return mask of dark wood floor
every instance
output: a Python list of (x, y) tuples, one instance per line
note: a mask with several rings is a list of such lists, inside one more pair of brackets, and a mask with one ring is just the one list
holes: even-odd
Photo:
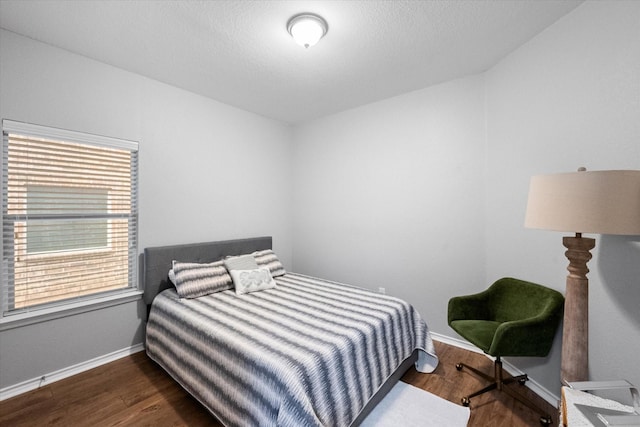
[[(0, 426), (9, 426), (221, 426), (218, 422), (196, 401), (180, 388), (168, 375), (141, 352), (7, 400), (0, 402)], [(493, 369), (491, 361), (485, 356), (441, 343), (436, 342), (436, 349), (440, 358), (440, 364), (433, 374), (419, 374), (413, 368), (403, 377), (403, 381), (431, 392), (452, 402), (459, 403), (462, 396), (482, 387), (482, 383), (470, 374), (456, 370), (455, 363), (462, 361), (492, 373)], [(494, 391), (472, 400), (469, 426), (498, 427), (539, 426), (539, 415), (503, 393), (498, 393)], [(557, 411), (545, 401), (534, 395), (549, 411), (554, 418), (554, 425), (558, 426)], [(533, 396), (528, 388), (516, 384), (512, 386)]]
[[(467, 372), (457, 370), (455, 366), (459, 361), (475, 367), (487, 374), (493, 375), (494, 371), (493, 362), (484, 355), (441, 343), (436, 341), (435, 344), (440, 363), (434, 373), (425, 375), (411, 369), (404, 376), (401, 380), (432, 393), (452, 402), (459, 404), (462, 397), (484, 387), (486, 382)], [(540, 415), (506, 394), (492, 391), (471, 399), (471, 414), (468, 427), (523, 427), (527, 426), (540, 427)], [(507, 386), (526, 397), (534, 401), (538, 406), (547, 411), (553, 422), (552, 426), (558, 426), (558, 410), (533, 392), (527, 387), (515, 383)]]

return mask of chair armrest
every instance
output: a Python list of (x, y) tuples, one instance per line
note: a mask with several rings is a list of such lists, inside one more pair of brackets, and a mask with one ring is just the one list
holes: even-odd
[(492, 355), (536, 357), (543, 357), (547, 356), (551, 348), (557, 328), (558, 320), (557, 316), (538, 316), (521, 320), (504, 322), (497, 329), (491, 347), (488, 352)]
[(448, 305), (448, 324), (455, 320), (467, 320), (472, 319), (483, 320), (488, 318), (488, 315), (485, 302), (486, 296), (485, 291), (477, 294), (461, 296), (457, 296), (450, 299)]

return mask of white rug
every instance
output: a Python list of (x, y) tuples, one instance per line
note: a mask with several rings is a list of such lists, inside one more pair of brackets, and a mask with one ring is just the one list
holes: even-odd
[(365, 427), (426, 427), (430, 426), (447, 427), (466, 427), (470, 416), (470, 409), (448, 401), (423, 390), (400, 381), (391, 390), (366, 418), (360, 426)]

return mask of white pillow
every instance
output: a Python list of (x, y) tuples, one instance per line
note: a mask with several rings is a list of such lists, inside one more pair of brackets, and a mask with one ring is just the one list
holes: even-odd
[(248, 270), (257, 269), (259, 266), (255, 259), (252, 255), (243, 255), (241, 256), (229, 257), (224, 260), (224, 263), (228, 271), (237, 270)]
[(276, 287), (276, 283), (273, 279), (268, 268), (264, 267), (250, 270), (232, 270), (229, 272), (235, 286), (235, 290), (238, 295), (274, 288)]

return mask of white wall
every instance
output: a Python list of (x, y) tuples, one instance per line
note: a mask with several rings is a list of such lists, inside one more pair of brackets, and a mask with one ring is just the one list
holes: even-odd
[[(516, 51), (486, 74), (487, 92), (487, 239), (487, 281), (502, 275), (517, 275), (564, 291), (567, 262), (562, 244), (562, 233), (525, 229), (523, 225), (530, 175), (574, 171), (581, 165), (591, 170), (610, 169), (640, 169), (640, 2), (586, 2)], [(625, 378), (640, 385), (640, 370), (637, 362), (640, 351), (640, 237), (588, 236), (597, 238), (594, 257), (590, 262), (590, 372), (593, 379)], [(548, 361), (542, 364), (534, 359), (515, 361), (551, 390), (559, 388), (560, 345), (556, 345)]]
[[(291, 130), (285, 125), (222, 104), (5, 31), (0, 30), (0, 117), (9, 119), (140, 141), (139, 201), (139, 251), (148, 246), (264, 235), (273, 235), (275, 249), (287, 267), (291, 265)], [(140, 343), (143, 336), (143, 319), (146, 313), (141, 303), (134, 302), (88, 313), (0, 332), (0, 390), (7, 387)]]
[(484, 92), (482, 75), (454, 81), (358, 108), (298, 126), (294, 132), (294, 264), (296, 271), (371, 288), (385, 287), (388, 293), (408, 300), (420, 311), (434, 331), (449, 335), (446, 314), (449, 296), (483, 288), (484, 284), (484, 215)]
[[(583, 165), (590, 169), (640, 169), (640, 2), (617, 1), (584, 3), (481, 76), (454, 81), (300, 125), (295, 129), (294, 262), (296, 270), (373, 288), (386, 287), (387, 292), (409, 300), (419, 309), (434, 332), (456, 336), (446, 324), (446, 305), (450, 296), (473, 292), (504, 276), (520, 277), (564, 291), (567, 263), (561, 241), (562, 234), (523, 228), (529, 179), (534, 174), (572, 171)], [(593, 379), (626, 378), (640, 385), (636, 359), (640, 351), (640, 240), (636, 237), (597, 236), (597, 248), (590, 264), (591, 296), (590, 372)], [(508, 360), (553, 394), (559, 395), (560, 333), (548, 358), (512, 358)]]

